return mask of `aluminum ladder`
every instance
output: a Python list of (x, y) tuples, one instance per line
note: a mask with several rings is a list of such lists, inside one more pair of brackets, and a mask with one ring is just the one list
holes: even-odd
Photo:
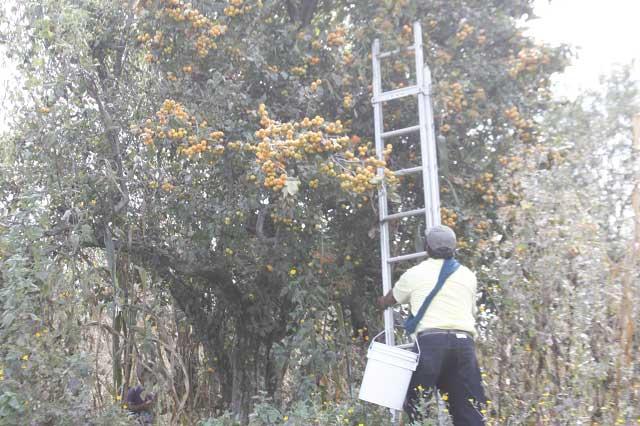
[[(421, 164), (415, 166), (394, 171), (396, 176), (422, 173), (425, 207), (388, 214), (388, 197), (384, 180), (378, 192), (383, 295), (386, 295), (392, 287), (392, 265), (398, 262), (420, 258), (426, 256), (425, 251), (391, 257), (389, 227), (390, 221), (401, 219), (405, 217), (425, 215), (425, 224), (427, 229), (440, 223), (440, 205), (436, 145), (431, 98), (431, 76), (429, 68), (423, 62), (422, 28), (419, 22), (414, 22), (413, 27), (414, 42), (411, 46), (381, 53), (379, 39), (374, 40), (372, 48), (373, 76), (373, 95), (372, 100), (374, 115), (375, 143), (378, 159), (383, 160), (384, 143), (385, 139), (419, 132), (420, 142)], [(415, 55), (416, 85), (384, 92), (382, 90), (381, 59), (399, 54), (408, 50), (413, 50)], [(383, 104), (389, 101), (417, 95), (418, 105), (418, 125), (386, 131), (383, 124)], [(389, 308), (384, 311), (385, 339), (387, 345), (395, 345), (394, 330), (393, 309)], [(383, 177), (383, 168), (378, 168), (378, 176)], [(392, 409), (393, 422), (397, 421), (397, 415)]]
[[(426, 256), (425, 251), (391, 257), (390, 248), (389, 222), (406, 217), (424, 215), (427, 229), (440, 224), (440, 206), (436, 143), (431, 102), (431, 77), (429, 69), (423, 62), (422, 32), (420, 23), (416, 21), (413, 25), (414, 44), (407, 48), (381, 53), (379, 38), (374, 41), (372, 49), (373, 75), (373, 96), (372, 100), (374, 115), (375, 142), (378, 159), (383, 160), (384, 141), (389, 138), (419, 132), (420, 140), (421, 165), (393, 171), (398, 176), (422, 173), (425, 207), (388, 215), (388, 204), (387, 189), (383, 182), (378, 192), (383, 292), (385, 296), (392, 287), (392, 265), (398, 262), (420, 258)], [(382, 93), (381, 68), (381, 59), (408, 50), (415, 52), (416, 78), (416, 85), (389, 91)], [(382, 104), (392, 100), (417, 95), (418, 107), (418, 124), (407, 128), (384, 131)], [(384, 313), (386, 345), (394, 345), (393, 320), (393, 310), (389, 307)], [(379, 167), (378, 176), (383, 177), (383, 170)]]

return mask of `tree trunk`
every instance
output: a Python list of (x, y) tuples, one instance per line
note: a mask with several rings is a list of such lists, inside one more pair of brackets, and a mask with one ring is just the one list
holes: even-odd
[(232, 353), (232, 376), (231, 409), (234, 414), (235, 418), (243, 424), (247, 424), (249, 414), (251, 411), (251, 391), (255, 386), (257, 377), (252, 377), (255, 370), (255, 358), (251, 355), (255, 353), (255, 346), (259, 340), (250, 335), (242, 324), (238, 324), (236, 331), (236, 336)]

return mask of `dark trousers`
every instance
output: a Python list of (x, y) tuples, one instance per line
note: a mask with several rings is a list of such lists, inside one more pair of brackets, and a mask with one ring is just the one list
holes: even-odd
[(486, 399), (482, 385), (480, 372), (476, 358), (474, 341), (469, 334), (448, 330), (430, 332), (422, 335), (417, 339), (421, 350), (421, 357), (417, 368), (412, 377), (405, 404), (405, 410), (412, 421), (420, 420), (422, 415), (417, 408), (420, 399), (428, 398), (434, 393), (436, 388), (444, 395), (455, 426), (472, 426), (485, 424), (483, 412), (486, 408)]

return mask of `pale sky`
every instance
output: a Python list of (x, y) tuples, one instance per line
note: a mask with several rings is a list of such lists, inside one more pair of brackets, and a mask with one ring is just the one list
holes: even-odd
[(635, 76), (640, 81), (640, 0), (552, 0), (535, 0), (536, 15), (540, 18), (527, 23), (531, 35), (544, 42), (556, 45), (562, 43), (566, 43), (576, 47), (578, 56), (564, 74), (555, 77), (555, 95), (573, 97), (582, 89), (597, 86), (599, 75), (608, 73), (614, 64), (627, 64), (635, 60)]

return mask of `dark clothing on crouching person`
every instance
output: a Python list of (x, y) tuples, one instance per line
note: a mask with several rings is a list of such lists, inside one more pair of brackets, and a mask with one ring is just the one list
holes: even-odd
[(143, 425), (152, 425), (154, 418), (152, 411), (149, 408), (137, 410), (133, 408), (153, 401), (153, 395), (150, 394), (143, 397), (144, 388), (139, 385), (128, 390), (126, 399), (125, 401), (129, 409), (131, 416), (135, 418), (138, 424)]

